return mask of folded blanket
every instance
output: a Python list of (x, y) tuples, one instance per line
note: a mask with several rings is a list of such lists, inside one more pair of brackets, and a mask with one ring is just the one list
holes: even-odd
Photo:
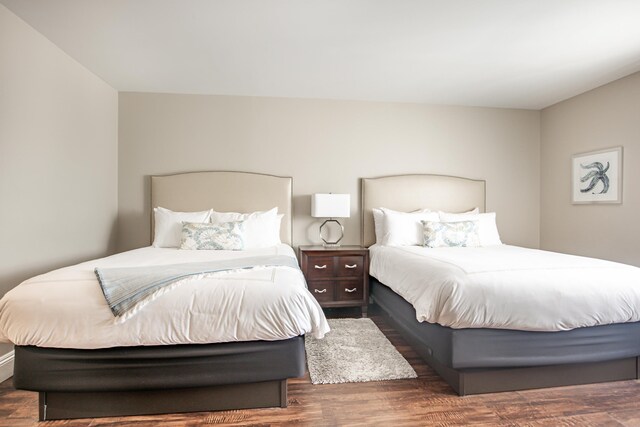
[(226, 271), (248, 269), (259, 267), (287, 267), (299, 269), (296, 259), (289, 256), (279, 255), (272, 256), (261, 256), (205, 262), (167, 265), (123, 268), (96, 268), (95, 272), (109, 307), (114, 315), (119, 317), (126, 314), (142, 301), (158, 295), (158, 291), (176, 282), (189, 277)]

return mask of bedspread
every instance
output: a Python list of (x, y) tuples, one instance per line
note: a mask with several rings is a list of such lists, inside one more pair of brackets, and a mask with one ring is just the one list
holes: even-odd
[(95, 273), (109, 307), (114, 315), (126, 320), (132, 312), (154, 300), (160, 295), (189, 280), (195, 280), (216, 274), (238, 270), (247, 270), (257, 268), (280, 267), (299, 268), (296, 259), (285, 255), (270, 256), (244, 257), (204, 262), (195, 262), (155, 266), (115, 268), (95, 268)]
[(492, 328), (537, 331), (557, 331), (599, 325), (640, 321), (640, 268), (602, 260), (505, 245), (482, 247), (462, 247), (427, 248), (414, 246), (392, 247), (374, 245), (371, 249), (371, 274), (414, 306), (418, 320), (455, 328)]
[(188, 262), (204, 262), (241, 257), (286, 255), (295, 259), (293, 249), (285, 244), (269, 248), (244, 251), (192, 251), (156, 248), (142, 248), (60, 269), (29, 279), (7, 293), (0, 301), (0, 341), (44, 347), (88, 349), (127, 346), (189, 344), (265, 340), (270, 341), (290, 338), (308, 333), (315, 337), (322, 337), (329, 329), (321, 307), (308, 291), (301, 271), (288, 267), (266, 267), (243, 271), (224, 272), (193, 280), (186, 280), (174, 289), (159, 296), (126, 322), (117, 322), (109, 308), (94, 273), (95, 268), (116, 268), (176, 264)]

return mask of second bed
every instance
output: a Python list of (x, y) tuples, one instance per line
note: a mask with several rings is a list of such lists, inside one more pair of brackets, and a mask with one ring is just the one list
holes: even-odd
[(638, 378), (638, 360), (640, 346), (640, 269), (616, 263), (510, 246), (424, 248), (417, 246), (382, 246), (376, 243), (372, 210), (381, 206), (405, 212), (426, 208), (451, 212), (464, 212), (475, 207), (485, 211), (485, 182), (463, 178), (429, 175), (406, 175), (362, 180), (363, 245), (371, 247), (372, 298), (429, 364), (461, 395), (470, 394)]

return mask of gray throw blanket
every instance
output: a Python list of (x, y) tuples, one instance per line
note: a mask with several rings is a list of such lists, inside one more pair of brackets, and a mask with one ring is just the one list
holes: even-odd
[(251, 269), (257, 267), (269, 267), (284, 266), (299, 269), (296, 259), (289, 256), (279, 255), (262, 256), (205, 262), (139, 267), (119, 268), (95, 268), (95, 272), (106, 300), (114, 316), (120, 316), (128, 312), (138, 303), (148, 297), (159, 289), (191, 276), (241, 269)]

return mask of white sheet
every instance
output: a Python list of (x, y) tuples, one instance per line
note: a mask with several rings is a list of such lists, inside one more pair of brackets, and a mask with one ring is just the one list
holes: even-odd
[(109, 309), (94, 273), (94, 267), (125, 267), (207, 261), (231, 257), (275, 254), (295, 256), (292, 248), (283, 244), (270, 248), (241, 251), (192, 251), (164, 248), (142, 248), (60, 269), (29, 279), (7, 293), (0, 301), (0, 340), (18, 345), (31, 345), (45, 347), (89, 349), (123, 346), (161, 345), (263, 340), (282, 340), (308, 333), (318, 339), (330, 330), (320, 306), (307, 290), (304, 278), (300, 271), (284, 267), (263, 268), (233, 273), (219, 273), (203, 278), (186, 280), (168, 292), (164, 293), (126, 322), (118, 323)]
[(492, 328), (537, 331), (557, 331), (605, 324), (640, 321), (640, 268), (601, 260), (504, 245), (476, 248), (458, 248), (390, 247), (375, 245), (370, 248), (371, 262), (370, 273), (413, 305), (417, 313), (417, 320), (435, 323), (454, 328)]

